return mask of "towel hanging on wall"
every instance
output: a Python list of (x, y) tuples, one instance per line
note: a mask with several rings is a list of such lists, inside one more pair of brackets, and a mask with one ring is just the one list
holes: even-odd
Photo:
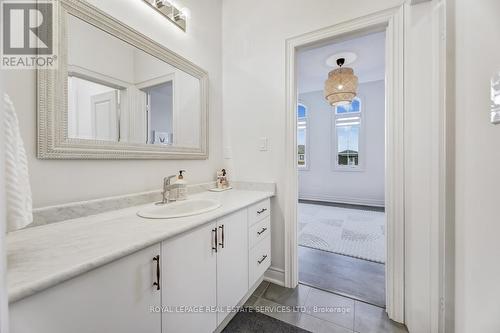
[(13, 104), (8, 95), (4, 94), (3, 98), (4, 108), (5, 153), (5, 175), (7, 226), (7, 232), (16, 230), (24, 227), (33, 222), (32, 207), (32, 197), (29, 179), (28, 166), (26, 154), (23, 141), (21, 137), (18, 120)]
[[(0, 215), (0, 332), (9, 332), (9, 327), (8, 323), (9, 317), (8, 311), (7, 280), (7, 256), (6, 235), (5, 235), (7, 228), (5, 208), (6, 207), (5, 196), (5, 172), (4, 167), (5, 153), (4, 155), (5, 146), (0, 143), (0, 212), (2, 212)], [(5, 132), (4, 129), (4, 103), (0, 101), (0, 141), (1, 143), (5, 142), (4, 137)], [(0, 97), (3, 97), (2, 89), (3, 87), (2, 77), (0, 77)]]

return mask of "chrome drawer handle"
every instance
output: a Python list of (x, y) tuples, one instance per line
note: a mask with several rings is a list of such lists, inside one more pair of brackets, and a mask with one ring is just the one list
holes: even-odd
[(220, 241), (218, 245), (220, 245), (223, 249), (224, 247), (224, 225), (219, 226), (219, 229), (221, 229), (221, 243)]
[(258, 235), (260, 235), (266, 231), (268, 229), (266, 228), (262, 228), (262, 230), (257, 232)]
[(263, 264), (261, 263), (265, 261), (265, 259), (269, 256), (265, 255), (264, 255), (261, 260), (258, 260), (258, 264)]
[(212, 250), (216, 252), (217, 254), (218, 250), (218, 241), (217, 232), (217, 228), (213, 229), (212, 230), (212, 234), (213, 234), (215, 238), (215, 242), (213, 242), (214, 240), (213, 236), (212, 238)]
[(267, 212), (267, 208), (264, 208), (262, 209), (258, 211), (257, 210), (257, 214), (261, 214), (265, 212), (266, 210)]

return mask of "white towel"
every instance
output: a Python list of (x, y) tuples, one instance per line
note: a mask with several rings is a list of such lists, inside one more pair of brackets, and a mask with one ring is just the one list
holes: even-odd
[(20, 132), (17, 116), (12, 102), (7, 94), (4, 94), (4, 119), (5, 141), (5, 167), (6, 201), (7, 223), (7, 232), (16, 230), (24, 227), (33, 222), (32, 207), (32, 198), (29, 180), (28, 166), (26, 154)]
[[(7, 278), (7, 254), (5, 240), (6, 242), (6, 230), (5, 195), (5, 162), (4, 164), (5, 156), (4, 152), (5, 150), (5, 145), (0, 144), (0, 211), (1, 212), (0, 217), (0, 333), (8, 333), (9, 329), (8, 324), (8, 313)], [(5, 118), (4, 109), (4, 103), (0, 103), (0, 143), (3, 143), (4, 141), (4, 116)], [(2, 79), (0, 76), (0, 96), (2, 96)]]

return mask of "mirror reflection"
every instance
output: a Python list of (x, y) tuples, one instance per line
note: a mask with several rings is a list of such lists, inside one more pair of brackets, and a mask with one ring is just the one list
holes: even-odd
[(157, 58), (73, 16), (67, 15), (68, 56), (68, 138), (137, 144), (168, 145), (182, 147), (199, 147), (201, 138), (201, 107), (200, 80)]

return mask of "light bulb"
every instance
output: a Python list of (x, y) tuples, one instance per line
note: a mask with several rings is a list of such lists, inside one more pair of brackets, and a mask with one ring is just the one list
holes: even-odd
[(171, 1), (169, 0), (162, 0), (163, 5), (168, 6), (166, 7), (171, 7), (172, 5)]
[(340, 84), (336, 87), (340, 90), (342, 90), (344, 86), (341, 84)]
[(188, 8), (184, 7), (180, 9), (180, 16), (184, 19), (189, 19), (191, 16), (191, 12)]

